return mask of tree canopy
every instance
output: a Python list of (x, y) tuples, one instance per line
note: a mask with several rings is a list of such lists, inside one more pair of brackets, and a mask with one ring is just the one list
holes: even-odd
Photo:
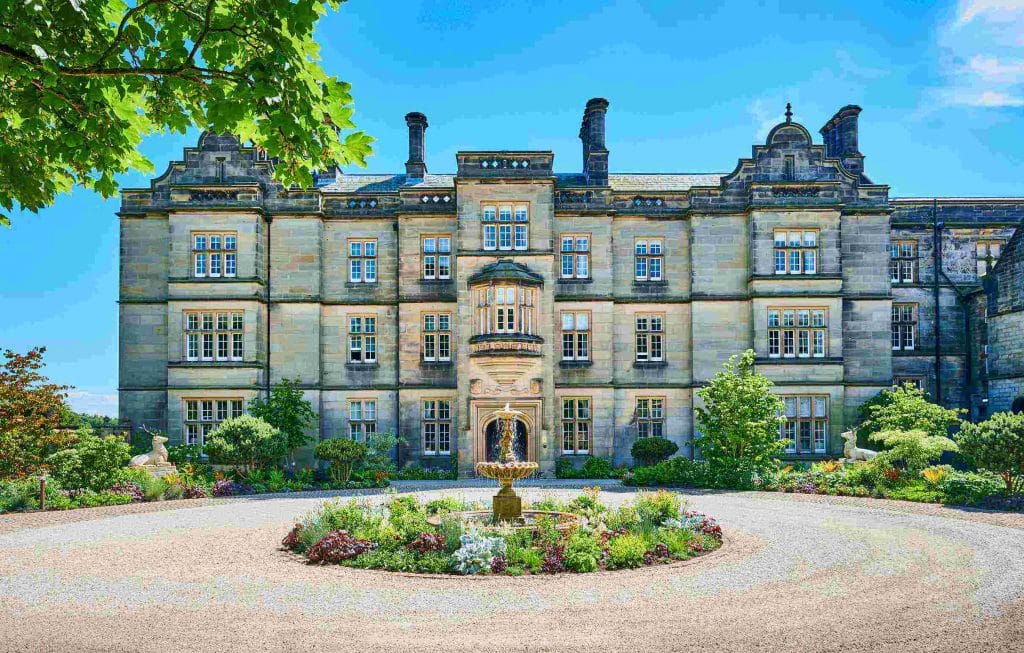
[(327, 10), (339, 8), (341, 0), (135, 0), (37, 0), (3, 3), (0, 12), (0, 223), (9, 225), (9, 215), (16, 207), (36, 211), (54, 202), (56, 195), (80, 184), (110, 198), (118, 188), (115, 175), (132, 170), (150, 173), (154, 167), (137, 149), (145, 135), (163, 132), (185, 132), (190, 126), (238, 136), (243, 142), (251, 141), (277, 159), (274, 175), (283, 184), (311, 185), (311, 171), (335, 164), (365, 163), (372, 139), (355, 129), (350, 85), (326, 73), (319, 64), (319, 48), (313, 37), (318, 20)]
[(7, 350), (3, 354), (3, 362), (0, 366), (0, 478), (30, 474), (40, 470), (46, 457), (72, 440), (68, 434), (58, 430), (65, 407), (64, 403), (70, 387), (53, 383), (42, 372), (45, 348), (40, 347), (23, 354)]

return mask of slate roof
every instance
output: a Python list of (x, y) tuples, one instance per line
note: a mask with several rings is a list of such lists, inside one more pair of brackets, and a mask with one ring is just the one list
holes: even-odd
[(352, 193), (389, 193), (396, 192), (402, 189), (425, 188), (454, 188), (454, 175), (434, 174), (427, 174), (423, 179), (411, 178), (404, 174), (391, 175), (387, 174), (350, 174), (344, 173), (339, 175), (332, 182), (318, 186), (323, 192)]
[[(354, 174), (342, 173), (330, 182), (319, 184), (319, 188), (326, 192), (351, 193), (392, 193), (404, 189), (427, 188), (454, 188), (455, 174), (427, 174), (424, 179), (409, 178), (406, 174)], [(630, 192), (686, 191), (695, 186), (718, 186), (725, 173), (610, 173), (609, 183), (613, 191)], [(556, 173), (556, 183), (558, 187), (586, 186), (585, 176), (577, 173)]]
[(543, 278), (529, 270), (526, 266), (511, 259), (501, 259), (494, 263), (487, 265), (468, 279), (469, 284), (492, 281), (510, 281), (522, 283), (529, 285), (543, 285)]

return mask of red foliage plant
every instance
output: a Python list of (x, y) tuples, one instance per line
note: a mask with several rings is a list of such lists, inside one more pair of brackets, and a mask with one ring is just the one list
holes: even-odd
[(302, 527), (301, 524), (295, 524), (294, 528), (282, 539), (282, 546), (290, 550), (294, 550), (299, 544), (299, 533)]
[(307, 556), (310, 562), (323, 564), (336, 563), (353, 558), (374, 548), (374, 544), (370, 541), (353, 538), (346, 530), (331, 531), (307, 551)]
[(446, 538), (444, 534), (423, 532), (418, 538), (407, 545), (408, 550), (423, 554), (434, 551), (440, 551), (444, 550), (446, 543)]

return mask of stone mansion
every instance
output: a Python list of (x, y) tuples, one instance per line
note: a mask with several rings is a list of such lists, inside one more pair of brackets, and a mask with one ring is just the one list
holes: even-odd
[(408, 113), (409, 157), (404, 174), (319, 173), (312, 189), (285, 188), (272, 180), (274, 161), (231, 136), (206, 133), (147, 188), (123, 191), (120, 261), (120, 413), (134, 425), (168, 432), (172, 443), (202, 443), (205, 434), (282, 379), (296, 379), (319, 414), (317, 438), (354, 437), (388, 431), (402, 436), (397, 462), (472, 471), (473, 463), (494, 457), (497, 437), (493, 412), (506, 403), (523, 412), (515, 443), (520, 454), (550, 472), (559, 456), (601, 455), (624, 463), (636, 437), (668, 437), (680, 445), (680, 455), (691, 456), (696, 392), (729, 356), (749, 348), (785, 400), (787, 453), (798, 460), (838, 455), (860, 404), (893, 383), (916, 382), (943, 404), (970, 408), (972, 418), (1024, 404), (1024, 236), (1013, 232), (1024, 217), (1024, 199), (890, 198), (888, 187), (869, 178), (858, 144), (858, 106), (845, 106), (820, 129), (821, 145), (790, 113), (728, 173), (612, 174), (605, 130), (607, 100), (587, 101), (579, 135), (584, 156), (581, 173), (555, 173), (552, 151), (460, 151), (454, 174), (429, 174), (424, 161), (426, 116)]

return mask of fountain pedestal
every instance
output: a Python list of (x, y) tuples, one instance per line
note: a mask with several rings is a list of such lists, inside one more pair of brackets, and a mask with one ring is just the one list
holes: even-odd
[(505, 408), (497, 412), (498, 416), (502, 423), (502, 436), (500, 444), (499, 462), (478, 462), (475, 468), (479, 475), (498, 480), (501, 488), (493, 498), (492, 509), (494, 522), (518, 522), (522, 520), (522, 499), (517, 496), (512, 488), (514, 481), (530, 476), (539, 468), (536, 462), (518, 462), (512, 450), (512, 440), (515, 418), (522, 414), (518, 411), (513, 410), (506, 404)]

